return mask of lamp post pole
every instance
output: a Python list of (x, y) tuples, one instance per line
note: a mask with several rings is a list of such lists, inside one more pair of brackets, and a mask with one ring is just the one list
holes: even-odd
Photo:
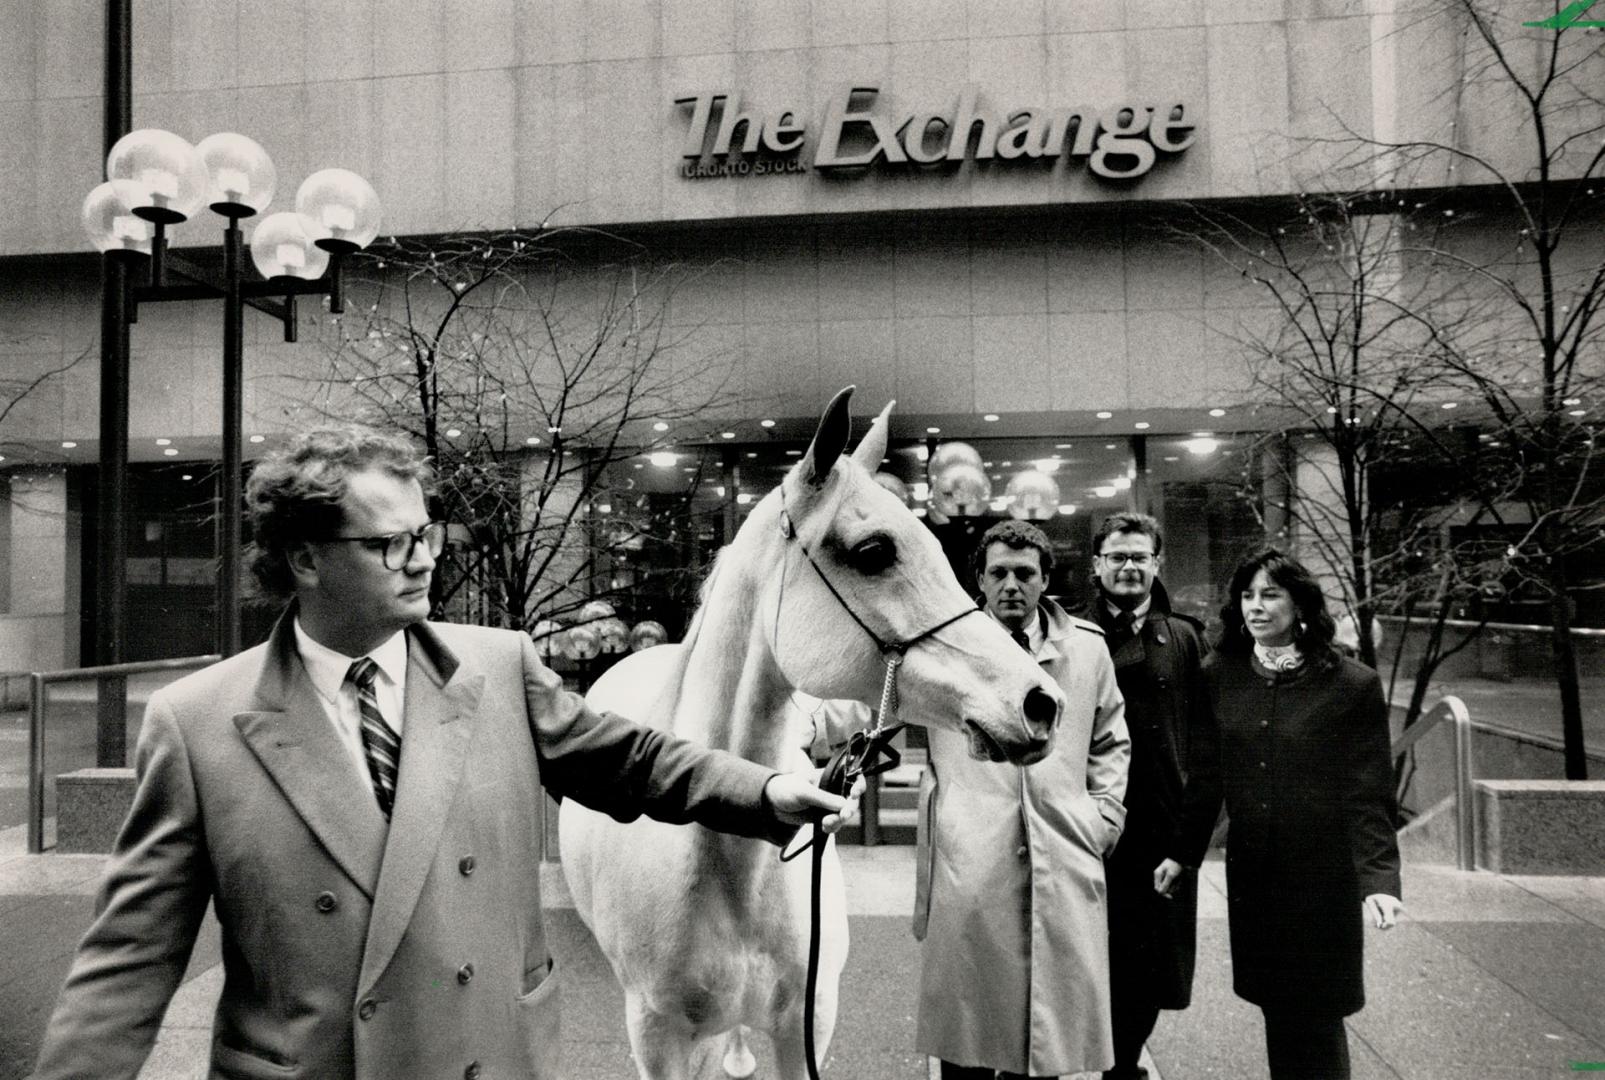
[(240, 652), (241, 632), (239, 593), (241, 569), (242, 457), (243, 396), (242, 391), (244, 301), (242, 292), (243, 274), (242, 235), (237, 218), (229, 217), (225, 233), (224, 336), (222, 386), (222, 475), (220, 479), (219, 536), (220, 551), (218, 633), (220, 653), (228, 657)]
[[(102, 311), (100, 337), (99, 467), (96, 482), (96, 564), (93, 655), (96, 666), (123, 662), (126, 623), (127, 483), (129, 421), (129, 341), (127, 290), (127, 265), (121, 253), (109, 251), (102, 255)], [(107, 0), (103, 134), (106, 153), (131, 127), (131, 0)], [(126, 679), (111, 677), (100, 680), (97, 697), (96, 764), (102, 767), (122, 767), (126, 762)]]

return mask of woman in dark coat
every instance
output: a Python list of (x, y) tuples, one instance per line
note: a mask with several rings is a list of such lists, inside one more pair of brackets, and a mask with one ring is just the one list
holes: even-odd
[(1210, 710), (1196, 735), (1178, 835), (1167, 858), (1155, 869), (1155, 888), (1167, 895), (1183, 868), (1201, 863), (1223, 799), (1229, 819), (1226, 868), (1234, 991), (1263, 1010), (1272, 1080), (1346, 1080), (1351, 1073), (1343, 1018), (1363, 1008), (1363, 919), (1383, 929), (1393, 926), (1402, 908), (1386, 701), (1376, 672), (1340, 655), (1332, 643), (1334, 627), (1318, 585), (1301, 564), (1272, 547), (1247, 558), (1234, 572), (1222, 612), (1224, 639), (1203, 667)]

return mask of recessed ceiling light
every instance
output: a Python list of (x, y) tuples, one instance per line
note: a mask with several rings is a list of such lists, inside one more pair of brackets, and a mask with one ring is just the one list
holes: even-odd
[(1063, 450), (1073, 448), (1073, 444), (1069, 443), (1055, 443), (1055, 449)]
[(1212, 417), (1222, 417), (1226, 415), (1226, 410), (1221, 408), (1216, 408), (1209, 410), (1209, 415)]
[(1092, 488), (1093, 494), (1100, 499), (1106, 499), (1114, 497), (1117, 488), (1107, 485)]
[(541, 444), (541, 439), (537, 436), (530, 436), (525, 439), (526, 444), (532, 446)]
[(171, 446), (172, 440), (167, 438), (157, 438), (154, 443), (159, 446)]
[(1134, 424), (1134, 428), (1137, 430), (1148, 430), (1151, 426), (1150, 422), (1143, 421), (1139, 421)]
[(757, 452), (751, 451), (746, 453), (746, 458), (753, 459), (757, 457)]
[(992, 413), (988, 413), (983, 416), (983, 420), (987, 422), (997, 422), (1000, 418), (998, 414)]
[(1104, 410), (1106, 411), (1100, 411), (1095, 414), (1098, 419), (1104, 420), (1111, 419), (1114, 414), (1110, 411)]
[(63, 449), (72, 449), (77, 447), (79, 445), (74, 441), (63, 441), (61, 445)]
[(258, 434), (250, 436), (249, 441), (254, 444), (259, 444), (265, 442), (265, 435)]
[(177, 456), (179, 452), (177, 449), (169, 447), (163, 450), (163, 454), (167, 456)]
[(664, 432), (668, 430), (669, 426), (666, 422), (658, 421), (653, 424), (653, 430), (659, 432)]
[(1114, 443), (1108, 443), (1104, 445), (1104, 449), (1113, 451), (1117, 449), (1118, 444)]
[(1566, 406), (1576, 406), (1581, 404), (1581, 399), (1576, 397), (1570, 397), (1563, 400), (1562, 404)]
[(787, 456), (800, 456), (802, 452), (800, 449), (787, 449), (785, 452)]
[(732, 431), (725, 431), (721, 433), (721, 437), (725, 439), (733, 439), (736, 437), (736, 433)]
[(931, 426), (926, 428), (926, 433), (933, 435), (941, 433), (941, 427)]
[(181, 480), (185, 481), (189, 481), (193, 480), (193, 474), (182, 474)]
[(760, 426), (767, 429), (772, 428), (777, 425), (775, 420), (767, 418), (760, 420)]
[(1570, 410), (1568, 414), (1574, 417), (1580, 417), (1586, 415), (1587, 409), (1576, 409), (1574, 410)]
[(1446, 402), (1443, 402), (1440, 407), (1445, 410), (1451, 410), (1458, 407), (1458, 403), (1453, 401)]
[(1335, 415), (1338, 411), (1337, 407), (1333, 406), (1328, 406), (1325, 411), (1330, 415)]
[(447, 438), (455, 438), (460, 437), (462, 433), (460, 429), (456, 428), (449, 428), (446, 432)]
[(1178, 461), (1180, 457), (1173, 455), (1164, 455), (1163, 460), (1168, 463), (1173, 463)]
[(1060, 504), (1057, 509), (1060, 514), (1067, 516), (1075, 514), (1078, 507), (1074, 504)]
[(673, 467), (677, 462), (677, 457), (674, 453), (666, 451), (661, 451), (650, 454), (648, 460), (655, 466), (663, 468)]
[(751, 503), (753, 498), (752, 494), (747, 492), (739, 492), (736, 497), (736, 502), (740, 505), (746, 505)]

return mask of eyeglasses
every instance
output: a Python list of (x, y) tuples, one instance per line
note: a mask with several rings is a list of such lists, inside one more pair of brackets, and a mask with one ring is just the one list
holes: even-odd
[(320, 542), (349, 542), (360, 543), (371, 550), (381, 551), (384, 565), (388, 570), (401, 570), (410, 562), (417, 544), (422, 542), (432, 558), (438, 558), (443, 551), (446, 535), (446, 525), (441, 522), (429, 522), (415, 531), (373, 536), (327, 538)]
[(1097, 556), (1116, 567), (1120, 567), (1128, 564), (1137, 568), (1144, 568), (1150, 565), (1155, 559), (1154, 554), (1142, 552), (1135, 553), (1117, 552), (1111, 552)]

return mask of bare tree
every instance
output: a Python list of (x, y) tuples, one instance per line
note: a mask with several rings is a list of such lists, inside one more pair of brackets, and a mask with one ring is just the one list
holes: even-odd
[(29, 398), (51, 380), (66, 373), (86, 358), (90, 352), (86, 350), (66, 362), (36, 372), (20, 375), (0, 371), (0, 432), (4, 432), (7, 418)]
[[(1377, 617), (1385, 612), (1404, 616), (1388, 676), (1390, 697), (1401, 678), (1413, 683), (1404, 725), (1421, 716), (1429, 684), (1442, 663), (1469, 644), (1476, 634), (1445, 635), (1446, 622), (1474, 596), (1488, 571), (1480, 544), (1455, 539), (1453, 527), (1497, 518), (1503, 495), (1501, 473), (1466, 469), (1467, 429), (1446, 422), (1452, 387), (1435, 356), (1444, 351), (1440, 281), (1406, 274), (1403, 250), (1410, 223), (1374, 193), (1299, 195), (1285, 213), (1238, 214), (1222, 208), (1199, 208), (1178, 229), (1264, 301), (1265, 319), (1243, 318), (1231, 335), (1247, 364), (1265, 432), (1254, 449), (1259, 468), (1244, 473), (1269, 530), (1292, 542), (1328, 579), (1328, 587), (1350, 617), (1361, 659), (1379, 670)], [(1417, 616), (1426, 615), (1426, 641), (1407, 653), (1405, 641)]]
[[(568, 616), (612, 587), (601, 565), (624, 561), (660, 535), (666, 543), (673, 513), (632, 512), (634, 479), (617, 467), (662, 445), (666, 437), (652, 425), (672, 426), (683, 440), (686, 426), (730, 408), (727, 360), (700, 358), (686, 348), (695, 327), (673, 325), (670, 314), (676, 289), (689, 275), (684, 267), (653, 261), (639, 248), (588, 230), (394, 240), (371, 253), (351, 291), (365, 299), (328, 334), (328, 367), (303, 407), (320, 415), (360, 419), (409, 432), (427, 449), (439, 473), (438, 513), (451, 527), (452, 542), (436, 582), (436, 604), (497, 625), (529, 629), (541, 618)], [(673, 561), (662, 573), (687, 572)]]
[[(1595, 438), (1603, 372), (1601, 308), (1605, 301), (1605, 181), (1605, 38), (1572, 25), (1578, 6), (1551, 4), (1551, 19), (1536, 19), (1530, 5), (1481, 0), (1430, 0), (1401, 32), (1445, 35), (1456, 44), (1446, 59), (1438, 129), (1417, 123), (1411, 136), (1384, 140), (1350, 133), (1358, 155), (1394, 193), (1395, 205), (1415, 217), (1454, 221), (1454, 231), (1405, 245), (1406, 255), (1446, 283), (1431, 315), (1439, 336), (1431, 358), (1444, 379), (1473, 396), (1491, 424), (1478, 457), (1510, 477), (1503, 555), (1506, 576), (1542, 600), (1547, 610), (1560, 703), (1567, 778), (1587, 778), (1577, 658), (1572, 633), (1575, 605), (1585, 589), (1598, 588), (1597, 568), (1605, 547), (1605, 491)], [(1461, 239), (1462, 224), (1475, 219), (1475, 236)]]

